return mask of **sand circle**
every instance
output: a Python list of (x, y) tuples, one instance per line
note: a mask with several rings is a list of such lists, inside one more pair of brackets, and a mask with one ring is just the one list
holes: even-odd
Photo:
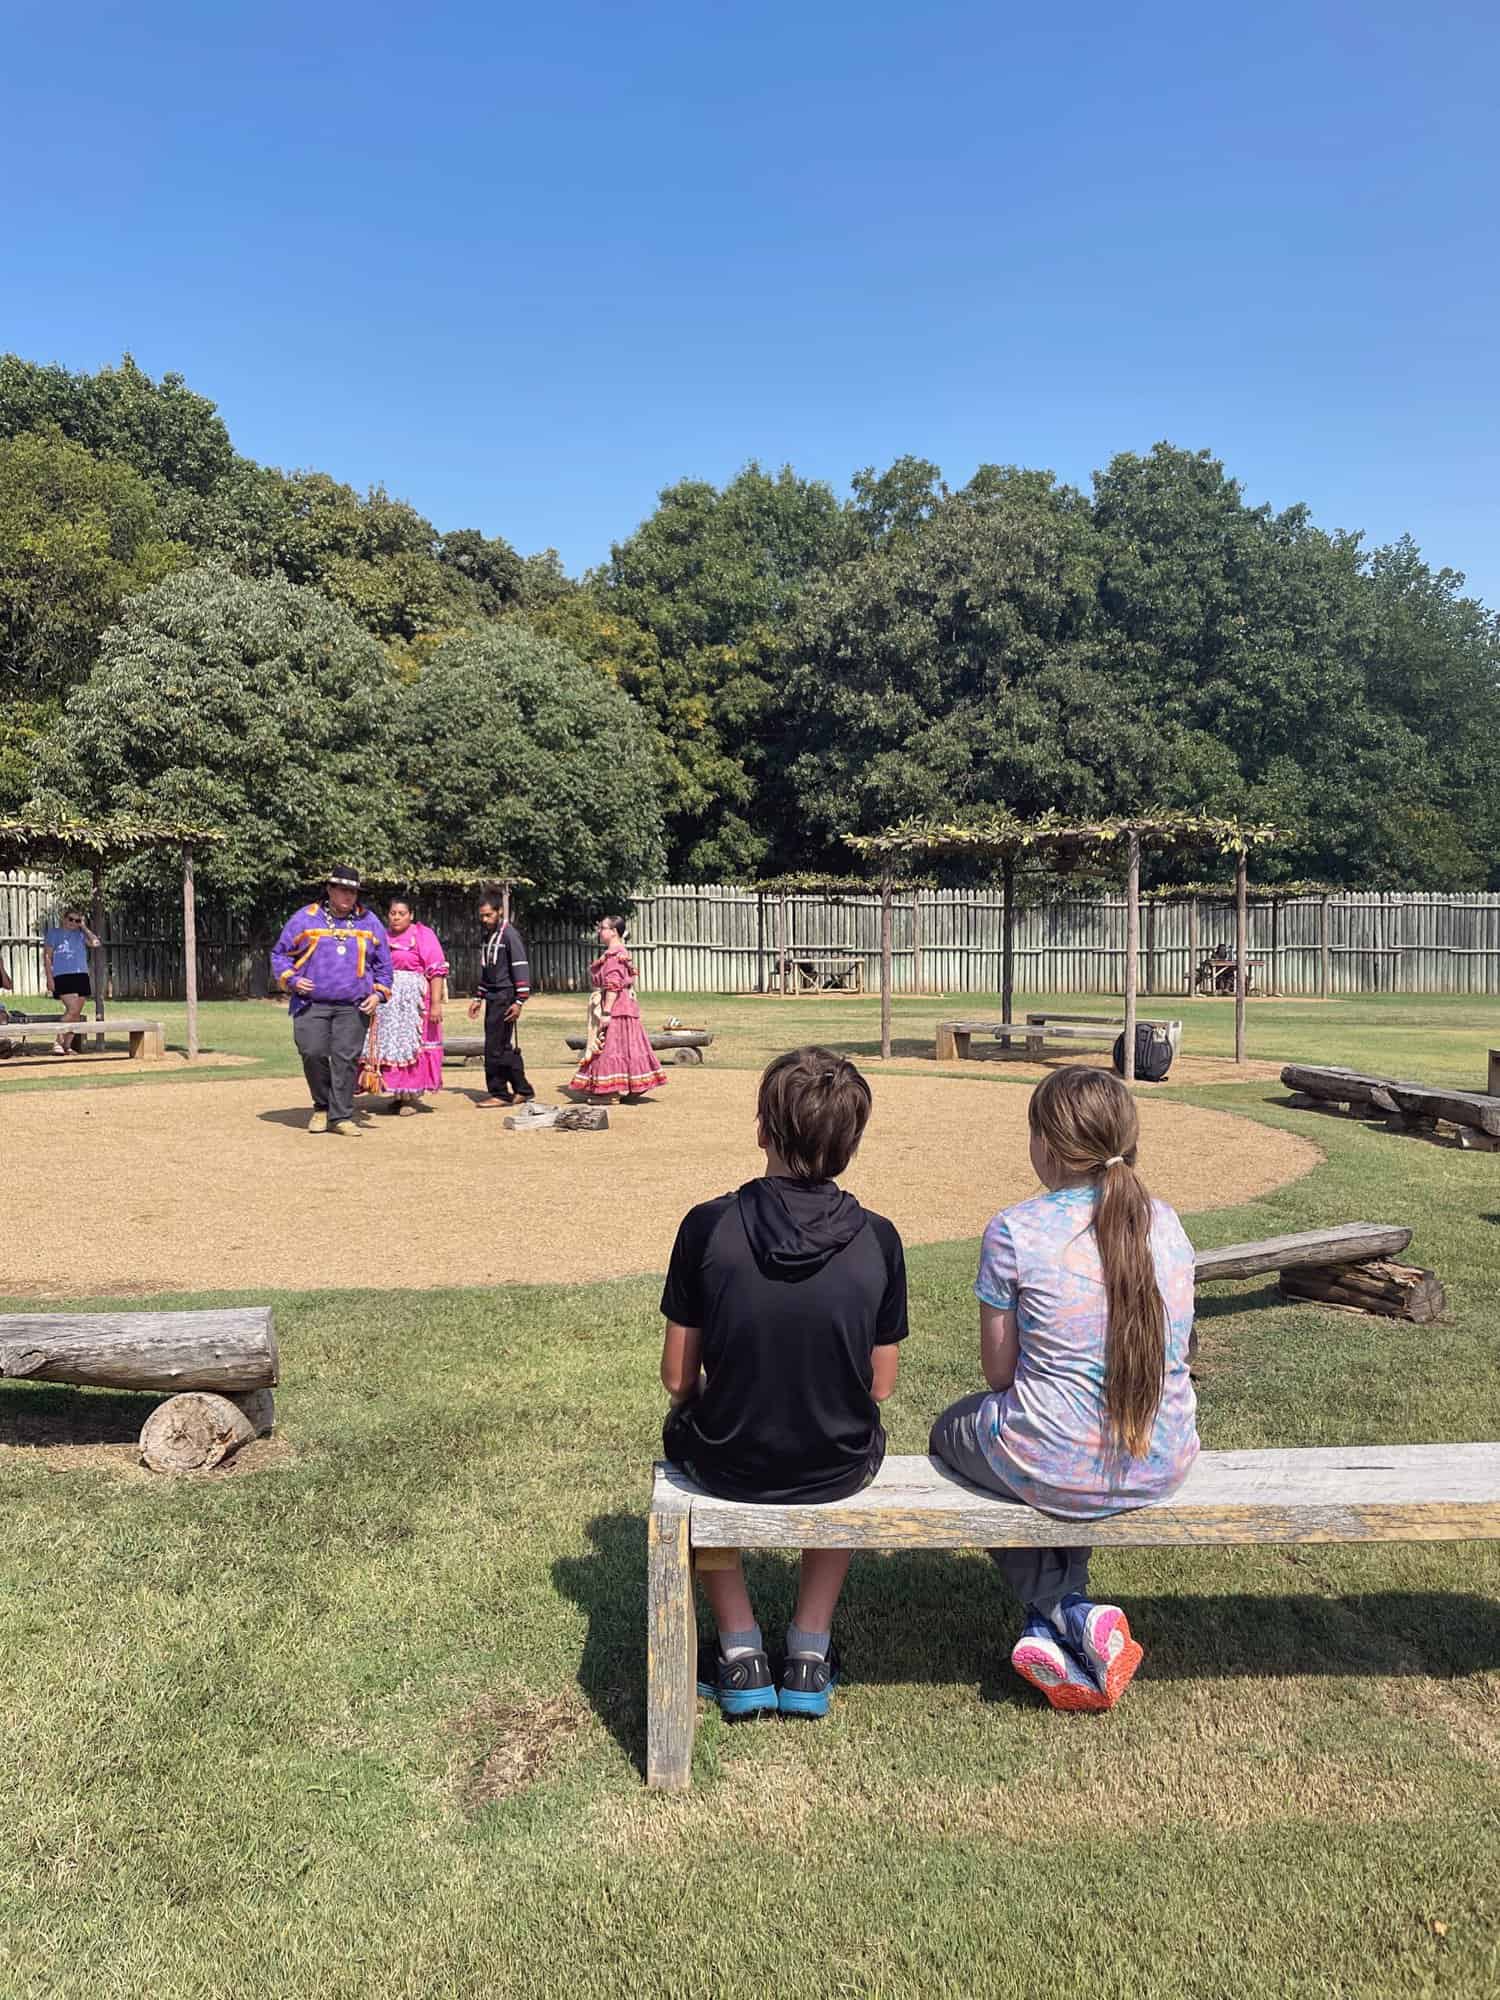
[[(371, 1117), (360, 1141), (310, 1135), (298, 1079), (230, 1080), (18, 1095), (6, 1104), (8, 1180), (0, 1294), (42, 1298), (295, 1288), (483, 1286), (509, 1282), (583, 1282), (665, 1269), (678, 1221), (689, 1205), (736, 1185), (761, 1169), (753, 1131), (755, 1072), (706, 1069), (677, 1072), (653, 1101), (612, 1111), (607, 1133), (507, 1132), (500, 1112), (478, 1110), (472, 1089), (447, 1089), (420, 1118)], [(964, 1078), (876, 1075), (873, 1123), (846, 1182), (865, 1203), (891, 1217), (909, 1244), (975, 1237), (996, 1208), (1036, 1190), (1027, 1155), (1025, 1088)], [(1173, 1102), (1141, 1102), (1142, 1161), (1154, 1191), (1184, 1212), (1239, 1203), (1310, 1171), (1323, 1157), (1308, 1141), (1226, 1113)]]

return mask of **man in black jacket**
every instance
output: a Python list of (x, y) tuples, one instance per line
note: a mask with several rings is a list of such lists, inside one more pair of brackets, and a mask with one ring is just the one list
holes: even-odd
[(470, 1019), (478, 1018), (482, 1004), (484, 1015), (484, 1049), (487, 1095), (478, 1101), (482, 1109), (530, 1101), (535, 1094), (526, 1077), (518, 1041), (518, 1026), (522, 1008), (530, 995), (531, 979), (524, 940), (516, 927), (505, 918), (503, 899), (499, 892), (487, 891), (480, 900), (479, 914), (483, 932), (478, 990), (468, 1009)]

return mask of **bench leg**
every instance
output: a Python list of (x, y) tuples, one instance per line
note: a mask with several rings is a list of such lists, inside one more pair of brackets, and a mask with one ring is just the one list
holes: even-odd
[(957, 1039), (952, 1030), (940, 1025), (936, 1032), (934, 1056), (938, 1062), (958, 1060)]
[(647, 1785), (655, 1790), (682, 1791), (689, 1789), (696, 1709), (697, 1638), (689, 1537), (689, 1502), (671, 1489), (662, 1490), (659, 1481), (648, 1523), (648, 1576)]

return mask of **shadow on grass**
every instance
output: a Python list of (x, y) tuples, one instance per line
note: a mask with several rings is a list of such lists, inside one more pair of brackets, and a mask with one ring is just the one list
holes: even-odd
[(163, 1400), (162, 1394), (90, 1390), (66, 1384), (13, 1384), (0, 1388), (0, 1445), (30, 1447), (74, 1447), (135, 1442), (150, 1411)]
[[(1339, 1596), (1304, 1594), (1129, 1595), (1125, 1602), (1135, 1634), (1147, 1648), (1144, 1679), (1195, 1681), (1313, 1676), (1451, 1677), (1500, 1667), (1500, 1604), (1474, 1594), (1372, 1592)], [(1009, 1673), (1008, 1652), (1020, 1629), (1020, 1613), (996, 1571), (950, 1552), (914, 1552), (856, 1559), (837, 1615), (838, 1642), (850, 1682), (887, 1685), (974, 1684), (982, 1701), (1033, 1708), (1039, 1698)], [(577, 1682), (599, 1719), (643, 1773), (645, 1747), (645, 1517), (616, 1512), (596, 1517), (587, 1526), (593, 1553), (555, 1561), (551, 1574), (559, 1590), (587, 1613), (589, 1623)], [(773, 1649), (794, 1608), (795, 1565), (784, 1558), (751, 1554), (745, 1565), (758, 1616)], [(1290, 1548), (1282, 1554), (1293, 1569), (1309, 1559)]]

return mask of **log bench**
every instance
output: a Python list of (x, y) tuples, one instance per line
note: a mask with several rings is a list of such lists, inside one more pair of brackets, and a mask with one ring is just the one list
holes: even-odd
[(1281, 1070), (1281, 1080), (1292, 1092), (1296, 1108), (1344, 1107), (1360, 1115), (1383, 1114), (1390, 1130), (1434, 1132), (1440, 1119), (1457, 1127), (1460, 1144), (1469, 1150), (1500, 1151), (1500, 1099), (1488, 1094), (1364, 1074), (1344, 1068), (1288, 1064)]
[[(676, 1051), (678, 1063), (704, 1063), (703, 1050), (712, 1044), (715, 1038), (711, 1031), (663, 1031), (649, 1037), (654, 1051)], [(483, 1055), (483, 1035), (461, 1034), (445, 1038), (444, 1057), (463, 1058)], [(586, 1045), (585, 1036), (566, 1036), (565, 1043), (570, 1050), (582, 1052)]]
[(1041, 1546), (1136, 1547), (1500, 1539), (1500, 1442), (1246, 1451), (1203, 1452), (1172, 1498), (1098, 1520), (1064, 1521), (981, 1492), (928, 1456), (889, 1456), (872, 1485), (846, 1500), (818, 1505), (766, 1506), (731, 1502), (707, 1495), (673, 1466), (657, 1464), (647, 1530), (648, 1644), (647, 1785), (676, 1792), (689, 1788), (695, 1721), (697, 1645), (693, 1566), (712, 1567), (719, 1551), (827, 1547), (895, 1551)]
[[(972, 1038), (990, 1036), (1009, 1050), (1015, 1041), (1023, 1041), (1028, 1057), (1040, 1056), (1047, 1044), (1085, 1044), (1110, 1046), (1124, 1030), (1123, 1017), (1075, 1017), (1065, 1020), (1055, 1014), (1039, 1021), (1028, 1014), (1027, 1021), (941, 1021), (936, 1028), (934, 1059), (940, 1061), (970, 1060)], [(1166, 1032), (1175, 1052), (1180, 1042), (1181, 1021), (1158, 1020), (1140, 1015), (1137, 1027), (1153, 1027)]]
[(95, 1019), (83, 1018), (69, 1025), (61, 1016), (40, 1020), (19, 1021), (9, 1017), (0, 1024), (0, 1043), (52, 1042), (63, 1032), (81, 1037), (127, 1035), (130, 1060), (163, 1060), (165, 1053), (164, 1025), (159, 1020), (113, 1015)]
[[(1276, 1271), (1284, 1297), (1427, 1323), (1439, 1318), (1447, 1305), (1443, 1287), (1433, 1272), (1395, 1262), (1412, 1240), (1410, 1227), (1356, 1222), (1195, 1253), (1195, 1275), (1197, 1284)], [(1190, 1359), (1197, 1353), (1196, 1329), (1189, 1347)]]
[(141, 1432), (142, 1456), (153, 1470), (207, 1470), (254, 1437), (269, 1433), (275, 1420), (271, 1390), (279, 1380), (279, 1357), (270, 1308), (256, 1307), (181, 1312), (0, 1314), (0, 1378), (168, 1393), (168, 1400), (153, 1408)]

